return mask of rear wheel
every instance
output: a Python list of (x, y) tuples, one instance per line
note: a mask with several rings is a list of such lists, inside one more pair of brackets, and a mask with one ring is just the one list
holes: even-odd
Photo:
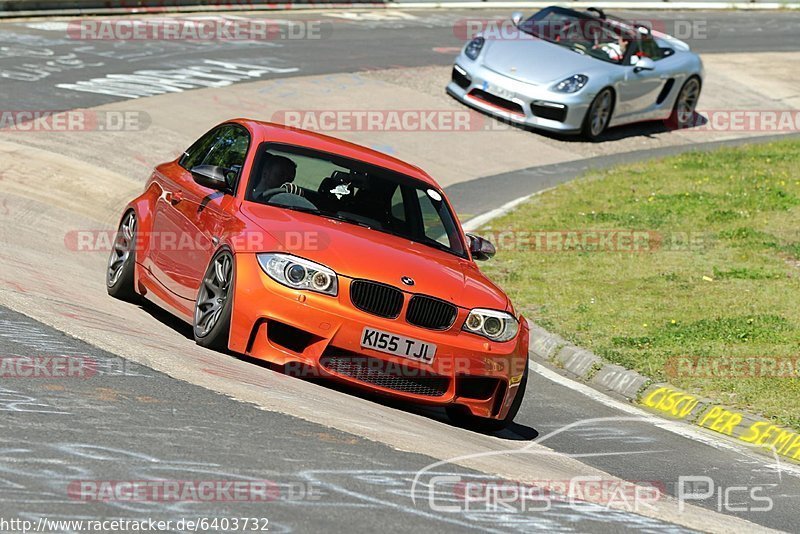
[(584, 119), (583, 130), (583, 136), (592, 141), (597, 141), (609, 124), (613, 110), (613, 93), (610, 88), (606, 88), (596, 95), (589, 108)]
[(135, 255), (137, 220), (135, 211), (129, 210), (123, 217), (117, 232), (107, 265), (106, 280), (108, 294), (116, 298), (129, 301), (135, 301), (138, 297), (135, 288)]
[(223, 250), (214, 256), (203, 278), (196, 300), (194, 318), (194, 338), (199, 345), (216, 350), (226, 350), (228, 346), (233, 295), (234, 279), (234, 259), (232, 253), (227, 250)]
[(450, 406), (446, 408), (446, 412), (451, 421), (458, 426), (484, 432), (493, 432), (502, 430), (511, 424), (519, 411), (523, 401), (526, 389), (528, 374), (528, 366), (526, 362), (525, 371), (518, 387), (517, 393), (505, 419), (490, 419), (472, 415), (466, 407), (458, 405)]
[(694, 123), (695, 110), (699, 99), (701, 88), (701, 84), (698, 78), (693, 76), (686, 81), (680, 91), (677, 98), (671, 115), (668, 121), (668, 125), (670, 129), (680, 129), (689, 127)]

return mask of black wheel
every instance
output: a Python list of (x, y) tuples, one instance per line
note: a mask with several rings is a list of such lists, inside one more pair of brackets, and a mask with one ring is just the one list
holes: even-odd
[(234, 259), (232, 253), (226, 249), (217, 253), (212, 260), (202, 280), (196, 301), (194, 317), (194, 338), (199, 345), (216, 350), (226, 350), (228, 346), (233, 295), (234, 279)]
[(583, 130), (583, 136), (592, 141), (597, 141), (609, 124), (613, 111), (614, 104), (613, 99), (613, 93), (610, 88), (606, 88), (596, 95), (589, 108), (584, 119)]
[(678, 95), (668, 122), (669, 129), (680, 129), (689, 127), (694, 123), (695, 111), (699, 98), (701, 90), (701, 85), (700, 81), (697, 77), (692, 76), (685, 82)]
[(511, 424), (519, 411), (524, 398), (528, 377), (528, 365), (527, 363), (515, 398), (505, 418), (500, 420), (498, 419), (489, 419), (472, 415), (466, 407), (457, 405), (451, 406), (446, 408), (446, 412), (451, 421), (458, 426), (484, 432), (494, 432), (502, 430)]
[(139, 298), (135, 290), (135, 279), (134, 275), (135, 265), (135, 255), (137, 219), (134, 210), (125, 213), (119, 226), (108, 261), (106, 275), (106, 284), (108, 294), (116, 298), (128, 301), (135, 301)]

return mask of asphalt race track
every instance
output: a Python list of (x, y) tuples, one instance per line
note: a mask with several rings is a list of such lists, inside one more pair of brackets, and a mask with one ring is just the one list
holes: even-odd
[[(443, 88), (459, 40), (453, 29), (460, 20), (504, 13), (439, 11), (386, 14), (366, 12), (271, 14), (281, 24), (316, 20), (325, 39), (264, 42), (81, 41), (66, 36), (67, 21), (41, 20), (0, 23), (0, 97), (2, 110), (63, 110), (81, 108), (142, 111), (152, 123), (150, 130), (114, 134), (0, 132), (0, 356), (70, 355), (98, 361), (98, 374), (82, 380), (0, 380), (0, 518), (97, 519), (268, 518), (270, 532), (350, 531), (625, 532), (722, 532), (797, 531), (800, 468), (746, 450), (742, 445), (652, 416), (604, 393), (565, 379), (555, 370), (535, 366), (516, 424), (493, 436), (453, 427), (440, 411), (403, 407), (338, 387), (281, 376), (262, 364), (196, 347), (189, 328), (153, 307), (126, 304), (107, 298), (102, 280), (106, 254), (79, 254), (65, 248), (65, 232), (115, 227), (121, 206), (139, 190), (152, 164), (168, 159), (220, 119), (243, 115), (270, 118), (269, 103), (314, 96), (312, 108), (347, 105), (348, 91), (363, 91), (377, 99), (425, 97), (452, 106), (429, 85)], [(742, 143), (742, 136), (682, 136), (638, 125), (619, 129), (600, 148), (514, 129), (495, 136), (519, 150), (496, 164), (465, 155), (464, 167), (449, 171), (440, 154), (458, 154), (458, 145), (444, 133), (413, 137), (352, 133), (353, 139), (412, 158), (416, 149), (423, 167), (440, 176), (464, 218), (501, 207), (505, 203), (572, 178), (585, 168), (722, 143)], [(687, 40), (720, 76), (731, 74), (731, 64), (782, 64), (781, 54), (800, 53), (800, 13), (643, 13), (622, 14), (669, 23), (678, 19), (703, 29)], [(667, 496), (633, 511), (557, 501), (524, 510), (464, 510), (457, 480), (564, 481), (577, 476), (656, 483)], [(76, 499), (67, 488), (78, 481), (151, 479), (269, 481), (272, 496), (263, 502), (122, 502)], [(169, 88), (133, 99), (100, 80), (221, 66), (229, 78), (225, 85)], [(727, 105), (760, 105), (764, 109), (791, 107), (797, 92), (757, 104), (757, 85), (742, 83)], [(714, 494), (682, 506), (677, 500), (680, 477), (710, 477)], [(766, 512), (747, 494), (734, 506), (722, 506), (718, 493), (743, 486), (759, 486), (773, 506)]]
[[(451, 64), (454, 51), (439, 52), (434, 50), (462, 46), (453, 25), (466, 19), (490, 17), (506, 14), (468, 11), (452, 12), (417, 13), (412, 20), (390, 14), (383, 15), (391, 20), (352, 20), (315, 14), (295, 14), (275, 18), (294, 21), (319, 21), (319, 26), (310, 26), (306, 31), (317, 31), (324, 39), (318, 40), (251, 42), (232, 42), (227, 46), (201, 41), (134, 41), (126, 43), (100, 40), (83, 41), (66, 35), (67, 22), (33, 20), (25, 23), (4, 22), (0, 37), (2, 60), (3, 98), (16, 109), (40, 109), (44, 100), (52, 110), (95, 106), (117, 100), (112, 96), (84, 93), (56, 87), (113, 73), (185, 67), (206, 59), (229, 60), (268, 67), (299, 69), (294, 72), (274, 76), (324, 74), (401, 67)], [(796, 15), (768, 13), (665, 13), (625, 12), (624, 15), (643, 20), (663, 21), (665, 29), (672, 29), (671, 18), (679, 18), (685, 27), (698, 27), (696, 34), (688, 33), (685, 40), (700, 53), (797, 51)], [(51, 61), (47, 83), (30, 83), (46, 79), (24, 66), (45, 58)]]

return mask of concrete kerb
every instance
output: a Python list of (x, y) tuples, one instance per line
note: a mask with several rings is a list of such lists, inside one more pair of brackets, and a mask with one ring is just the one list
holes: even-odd
[(649, 378), (637, 372), (606, 361), (592, 352), (575, 345), (529, 321), (530, 331), (529, 356), (538, 364), (562, 369), (571, 379), (586, 383), (598, 389), (610, 392), (661, 416), (705, 429), (753, 446), (762, 454), (800, 460), (800, 434), (776, 424), (764, 418), (721, 405), (710, 399), (697, 396), (666, 383), (655, 383)]

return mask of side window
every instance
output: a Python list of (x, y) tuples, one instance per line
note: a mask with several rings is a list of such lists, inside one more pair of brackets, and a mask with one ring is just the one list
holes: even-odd
[(244, 163), (249, 143), (249, 135), (245, 130), (237, 126), (230, 125), (222, 128), (214, 144), (203, 160), (201, 164), (217, 166), (238, 172)]
[(639, 57), (647, 57), (655, 61), (657, 61), (665, 57), (664, 51), (660, 48), (655, 40), (651, 37), (647, 37), (636, 41), (632, 56), (630, 61), (633, 66), (637, 62)]
[(198, 140), (189, 148), (188, 148), (179, 162), (180, 165), (187, 170), (191, 170), (195, 166), (202, 164), (200, 163), (207, 154), (214, 143), (220, 130), (219, 127), (206, 134)]
[(399, 221), (405, 222), (406, 220), (405, 208), (401, 186), (397, 186), (391, 199), (391, 213), (394, 218)]
[(202, 138), (189, 149), (181, 162), (181, 166), (189, 170), (199, 165), (210, 165), (224, 168), (229, 171), (228, 175), (229, 185), (234, 186), (244, 164), (249, 144), (249, 133), (243, 128), (236, 125), (225, 125), (213, 131)]
[(442, 222), (441, 211), (445, 207), (439, 202), (434, 202), (424, 190), (418, 189), (417, 192), (422, 218), (423, 230), (426, 237), (452, 248), (452, 243)]

